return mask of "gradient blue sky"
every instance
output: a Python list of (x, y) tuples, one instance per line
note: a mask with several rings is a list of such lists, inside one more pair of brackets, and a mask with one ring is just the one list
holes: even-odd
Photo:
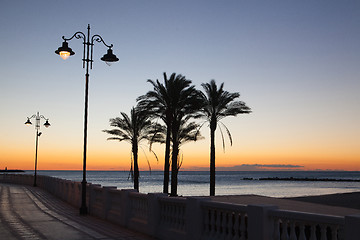
[[(120, 111), (129, 112), (137, 97), (151, 89), (146, 79), (162, 79), (162, 72), (183, 74), (199, 88), (201, 83), (214, 79), (219, 83), (225, 82), (225, 90), (240, 92), (242, 98), (253, 110), (252, 114), (223, 120), (233, 134), (234, 145), (223, 153), (220, 138), (217, 139), (218, 165), (224, 167), (243, 164), (288, 165), (304, 166), (300, 169), (335, 169), (360, 170), (360, 1), (120, 1), (18, 1), (2, 0), (0, 10), (1, 55), (0, 62), (0, 131), (0, 168), (23, 167), (29, 170), (33, 165), (35, 138), (34, 129), (24, 125), (25, 119), (38, 111), (50, 119), (51, 128), (44, 130), (40, 140), (39, 159), (39, 169), (81, 169), (82, 155), (84, 92), (84, 70), (82, 66), (82, 45), (80, 40), (71, 40), (68, 45), (77, 53), (66, 61), (59, 58), (54, 52), (62, 43), (62, 36), (70, 37), (77, 31), (86, 31), (87, 24), (91, 24), (93, 34), (100, 34), (108, 44), (114, 44), (114, 52), (121, 60), (109, 67), (98, 59), (107, 51), (100, 43), (94, 46), (94, 66), (90, 73), (88, 165), (90, 169), (127, 169), (129, 165), (130, 148), (127, 144), (106, 141), (107, 136), (101, 130), (109, 128), (108, 118), (119, 116)], [(208, 166), (209, 146), (208, 128), (201, 131), (206, 138), (198, 143), (183, 145), (184, 168)], [(160, 145), (156, 151), (161, 156), (164, 148)], [(162, 169), (162, 161), (152, 167)], [(145, 169), (146, 162), (139, 163)]]

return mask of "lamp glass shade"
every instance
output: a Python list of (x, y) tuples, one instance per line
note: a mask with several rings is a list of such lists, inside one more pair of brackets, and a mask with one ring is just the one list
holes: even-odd
[(64, 51), (60, 51), (59, 54), (61, 58), (65, 60), (70, 56), (70, 52)]

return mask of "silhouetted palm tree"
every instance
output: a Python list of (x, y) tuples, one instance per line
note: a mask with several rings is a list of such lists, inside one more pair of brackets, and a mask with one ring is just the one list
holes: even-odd
[[(201, 84), (206, 93), (201, 95), (205, 104), (201, 112), (209, 123), (210, 129), (211, 144), (210, 149), (210, 196), (215, 196), (215, 131), (219, 122), (220, 124), (222, 119), (228, 116), (235, 116), (239, 114), (251, 113), (251, 109), (242, 101), (235, 101), (240, 95), (238, 92), (232, 93), (223, 90), (224, 83), (223, 82), (218, 89), (215, 80), (211, 80), (209, 83)], [(232, 146), (232, 138), (229, 129), (223, 124), (221, 125), (225, 128), (230, 140)], [(224, 148), (225, 146), (223, 135), (221, 130), (222, 139)]]
[(131, 112), (129, 117), (125, 112), (121, 112), (121, 117), (111, 118), (110, 121), (110, 126), (115, 127), (115, 129), (107, 130), (102, 131), (114, 136), (107, 139), (110, 140), (126, 141), (132, 144), (132, 154), (133, 160), (131, 164), (131, 173), (133, 168), (134, 189), (139, 190), (139, 178), (138, 155), (139, 143), (143, 140), (147, 140), (155, 142), (163, 140), (156, 134), (157, 130), (157, 124), (152, 123), (146, 113), (138, 110), (140, 109), (132, 107)]
[(196, 90), (194, 86), (190, 86), (191, 82), (181, 75), (177, 75), (174, 72), (168, 79), (166, 73), (164, 73), (164, 84), (160, 83), (159, 80), (154, 81), (152, 80), (148, 80), (153, 86), (153, 90), (138, 98), (138, 104), (142, 109), (146, 109), (150, 115), (156, 118), (157, 117), (163, 120), (166, 126), (167, 133), (166, 134), (165, 159), (164, 168), (164, 185), (163, 192), (168, 193), (170, 158), (171, 138), (172, 140), (172, 160), (171, 191), (171, 195), (177, 195), (177, 160), (179, 145), (177, 141), (181, 121), (192, 117), (199, 110), (201, 102), (201, 93)]

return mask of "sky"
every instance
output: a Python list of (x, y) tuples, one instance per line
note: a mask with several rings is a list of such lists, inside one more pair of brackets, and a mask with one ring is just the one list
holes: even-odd
[[(68, 38), (78, 31), (86, 32), (89, 23), (91, 27), (91, 35), (100, 34), (107, 44), (114, 44), (113, 51), (120, 60), (109, 67), (100, 59), (108, 48), (99, 43), (95, 43), (93, 68), (90, 72), (87, 170), (128, 170), (130, 166), (131, 145), (125, 142), (107, 141), (107, 134), (101, 131), (110, 128), (108, 119), (119, 116), (121, 112), (129, 113), (131, 108), (136, 105), (136, 98), (152, 89), (147, 79), (163, 81), (163, 72), (182, 74), (201, 90), (201, 84), (215, 79), (218, 84), (224, 83), (224, 90), (240, 93), (240, 99), (252, 108), (252, 113), (223, 119), (232, 134), (233, 146), (226, 139), (226, 149), (222, 149), (221, 133), (216, 131), (216, 166), (222, 170), (339, 170), (360, 171), (360, 1), (308, 1), (247, 1), (243, 0), (215, 1), (158, 1), (117, 1), (113, 0), (103, 1), (40, 1), (2, 0), (0, 10), (0, 100), (0, 169), (34, 169), (35, 149), (35, 127), (23, 125), (27, 118), (38, 112), (50, 120), (51, 128), (42, 127), (39, 141), (38, 170), (82, 170), (85, 72), (82, 66), (82, 40), (72, 39), (68, 44), (76, 54), (65, 61), (53, 52), (62, 44), (62, 35)], [(181, 149), (183, 160), (182, 170), (207, 170), (209, 166), (209, 155), (210, 143), (208, 125), (201, 130), (204, 140), (184, 144)], [(145, 141), (139, 155), (140, 170), (148, 170), (147, 159), (153, 170), (162, 170), (164, 145), (155, 145), (154, 149), (160, 160), (154, 159)]]

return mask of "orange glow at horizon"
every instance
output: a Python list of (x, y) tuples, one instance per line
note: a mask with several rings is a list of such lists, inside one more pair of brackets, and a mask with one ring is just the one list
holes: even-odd
[[(239, 154), (234, 152), (225, 154), (221, 152), (217, 154), (216, 161), (216, 167), (228, 167), (230, 171), (232, 166), (249, 165), (292, 165), (301, 167), (286, 169), (289, 170), (333, 170), (360, 171), (360, 165), (357, 160), (356, 156), (347, 156), (346, 158), (338, 156), (326, 156), (306, 154), (292, 156), (287, 154), (276, 154), (264, 156), (266, 154)], [(83, 159), (81, 151), (74, 151), (63, 155), (43, 151), (38, 154), (38, 170), (82, 170)], [(89, 152), (87, 162), (87, 170), (129, 170), (131, 158), (129, 154), (111, 154), (95, 153)], [(5, 152), (2, 157), (0, 168), (31, 170), (34, 169), (34, 163), (35, 157), (33, 151), (20, 152), (15, 156)], [(191, 170), (200, 168), (206, 170), (209, 166), (209, 156), (186, 153), (184, 156), (184, 161), (180, 170)], [(153, 157), (147, 156), (152, 170), (163, 170), (163, 156), (158, 154), (159, 162)], [(149, 171), (146, 157), (139, 153), (139, 166), (141, 171)], [(281, 170), (281, 168), (274, 168), (271, 170)], [(272, 168), (264, 168), (264, 170), (269, 170)]]

